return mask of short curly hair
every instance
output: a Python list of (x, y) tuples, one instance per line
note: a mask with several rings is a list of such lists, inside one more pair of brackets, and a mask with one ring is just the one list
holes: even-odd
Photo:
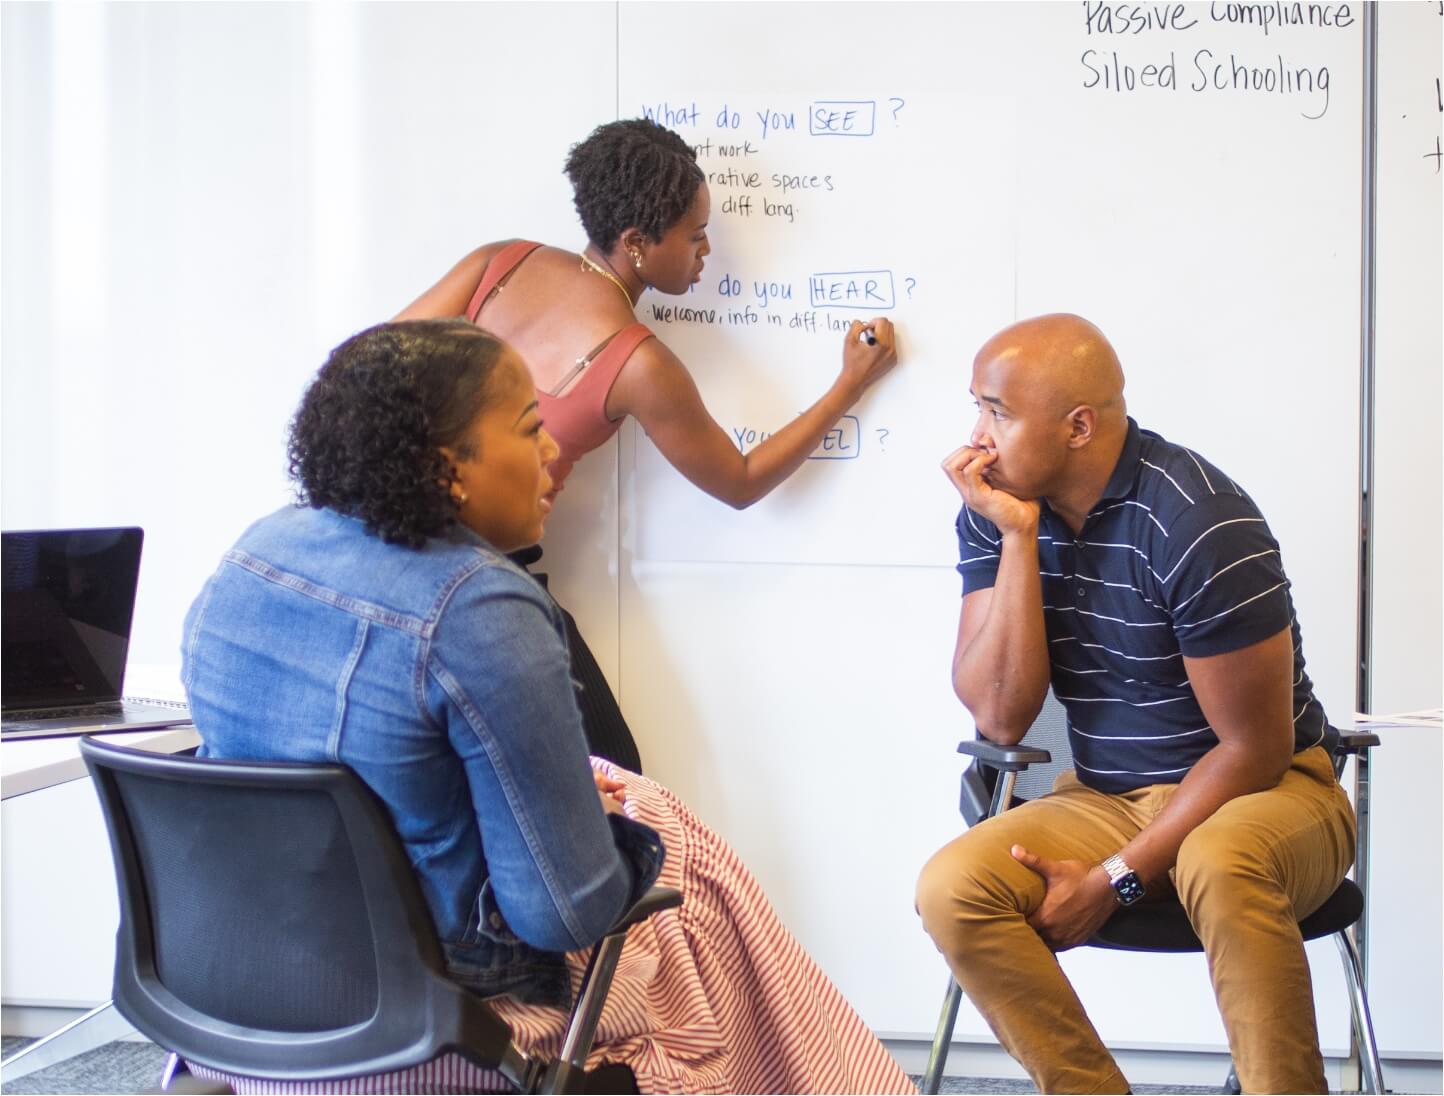
[(705, 176), (692, 149), (680, 135), (645, 118), (603, 124), (570, 150), (564, 169), (573, 186), (575, 207), (591, 243), (605, 252), (610, 252), (625, 229), (635, 225), (655, 244), (685, 214)]
[(461, 319), (380, 324), (356, 335), (335, 348), (310, 385), (291, 424), (288, 449), (290, 476), (296, 481), (298, 500), (315, 508), (325, 507), (362, 520), (369, 531), (387, 542), (418, 547), (456, 522), (457, 506), (450, 493), (456, 470), (440, 451), (441, 445), (456, 448), (464, 457), (468, 428), (493, 398), (491, 379), (506, 347), (497, 337)]

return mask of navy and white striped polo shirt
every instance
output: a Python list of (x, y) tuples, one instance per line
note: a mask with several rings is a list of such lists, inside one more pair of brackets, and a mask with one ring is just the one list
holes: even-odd
[[(1077, 535), (1043, 502), (1039, 530), (1039, 557), (1053, 691), (1068, 713), (1070, 743), (1080, 782), (1112, 794), (1156, 783), (1177, 783), (1217, 741), (1188, 682), (1182, 658), (1216, 655), (1249, 646), (1290, 627), (1294, 646), (1294, 719), (1296, 752), (1322, 743), (1332, 751), (1337, 738), (1305, 672), (1301, 638), (1277, 544), (1256, 505), (1226, 475), (1190, 451), (1142, 429), (1130, 418), (1124, 448), (1103, 494)], [(964, 507), (957, 521), (964, 594), (995, 584), (1001, 537), (995, 525)]]

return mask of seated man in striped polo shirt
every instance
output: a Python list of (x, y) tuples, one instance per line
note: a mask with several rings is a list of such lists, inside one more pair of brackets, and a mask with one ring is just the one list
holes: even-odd
[(1279, 548), (1257, 507), (1232, 479), (1193, 452), (1138, 427), (1125, 410), (1122, 369), (1104, 334), (1079, 316), (1051, 315), (1020, 322), (987, 341), (974, 360), (971, 391), (981, 413), (970, 440), (943, 463), (965, 503), (958, 520), (963, 598), (953, 669), (954, 689), (988, 740), (1018, 743), (1039, 711), (1050, 683), (1067, 712), (1075, 764), (1050, 794), (973, 828), (934, 855), (919, 879), (917, 909), (964, 990), (1043, 1092), (1126, 1092), (1128, 1084), (1094, 1030), (1052, 953), (1083, 943), (1121, 904), (1175, 889), (1204, 945), (1240, 1082), (1246, 1092), (1326, 1092), (1307, 963), (1296, 923), (1330, 896), (1352, 862), (1355, 818), (1329, 764), (1336, 733), (1312, 691)]

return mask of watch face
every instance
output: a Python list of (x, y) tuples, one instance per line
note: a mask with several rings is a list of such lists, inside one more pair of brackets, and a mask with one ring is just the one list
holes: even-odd
[(1129, 872), (1112, 883), (1121, 905), (1130, 906), (1140, 900), (1144, 895), (1145, 891), (1135, 872)]

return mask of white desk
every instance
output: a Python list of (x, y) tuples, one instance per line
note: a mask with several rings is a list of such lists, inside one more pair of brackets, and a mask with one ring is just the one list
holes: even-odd
[[(78, 737), (7, 741), (0, 748), (0, 801), (87, 777), (87, 772), (78, 752)], [(193, 725), (104, 735), (106, 742), (165, 753), (175, 753), (199, 745), (200, 739)]]

